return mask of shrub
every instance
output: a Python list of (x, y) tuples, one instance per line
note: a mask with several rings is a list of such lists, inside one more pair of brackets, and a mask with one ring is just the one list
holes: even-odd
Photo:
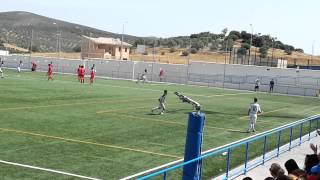
[(190, 51), (191, 54), (195, 54), (199, 51), (195, 48), (191, 48)]
[(174, 48), (170, 48), (169, 52), (172, 53), (176, 51), (176, 49)]
[(182, 56), (188, 56), (189, 54), (189, 52), (187, 51), (183, 51), (181, 55)]

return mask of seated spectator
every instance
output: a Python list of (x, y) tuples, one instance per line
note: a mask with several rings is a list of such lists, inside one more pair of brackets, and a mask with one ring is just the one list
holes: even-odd
[(311, 173), (311, 168), (316, 165), (319, 164), (319, 160), (318, 159), (317, 154), (308, 154), (310, 155), (306, 155), (305, 160), (304, 169), (309, 176)]
[(279, 164), (275, 163), (273, 163), (270, 168), (269, 171), (270, 169), (270, 173), (274, 179), (274, 180), (278, 180), (278, 177), (282, 176), (283, 174), (284, 176), (284, 171)]
[(289, 159), (289, 160), (284, 163), (286, 164), (284, 164), (286, 169), (288, 173), (288, 174), (292, 174), (293, 171), (299, 169), (299, 168), (295, 160), (291, 159)]

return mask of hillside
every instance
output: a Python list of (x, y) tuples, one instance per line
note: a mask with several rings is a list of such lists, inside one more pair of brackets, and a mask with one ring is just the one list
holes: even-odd
[[(57, 43), (57, 32), (61, 33), (60, 43), (61, 45), (61, 51), (70, 52), (76, 47), (80, 45), (81, 35), (96, 37), (102, 36), (105, 37), (109, 37), (120, 38), (121, 34), (114, 33), (100, 30), (81, 25), (50, 18), (43, 16), (27, 12), (17, 11), (11, 12), (4, 12), (0, 13), (0, 41), (12, 44), (15, 44), (20, 47), (28, 49), (30, 45), (31, 35), (33, 29), (33, 49), (37, 51), (46, 52), (52, 52), (56, 51)], [(133, 36), (125, 35), (124, 39), (130, 43), (133, 43), (137, 38)]]

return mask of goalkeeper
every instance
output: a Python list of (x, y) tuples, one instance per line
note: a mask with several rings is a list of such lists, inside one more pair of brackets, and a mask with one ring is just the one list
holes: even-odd
[(161, 113), (158, 113), (162, 115), (165, 111), (166, 110), (165, 107), (165, 102), (166, 104), (165, 100), (167, 95), (167, 90), (164, 90), (163, 95), (159, 97), (161, 98), (158, 99), (159, 103), (159, 106), (152, 109), (152, 113), (153, 112), (156, 110), (160, 110), (160, 112)]
[(201, 106), (199, 103), (180, 93), (178, 92), (173, 93), (176, 95), (177, 95), (182, 102), (185, 102), (192, 105), (193, 106), (193, 110), (199, 112), (200, 112)]

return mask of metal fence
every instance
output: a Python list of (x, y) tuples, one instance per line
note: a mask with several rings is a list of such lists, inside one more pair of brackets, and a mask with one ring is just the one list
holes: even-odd
[[(161, 170), (155, 170), (151, 173), (142, 175), (135, 177), (139, 180), (154, 179), (177, 179), (181, 178), (181, 169), (188, 164), (201, 161), (202, 167), (202, 179), (209, 179), (219, 176), (217, 179), (231, 179), (240, 175), (245, 174), (251, 169), (252, 169), (259, 165), (263, 164), (267, 161), (287, 151), (289, 151), (293, 148), (300, 145), (305, 142), (318, 135), (314, 132), (319, 126), (320, 115), (315, 115), (287, 125), (282, 126), (248, 138), (205, 152), (198, 158), (185, 162), (172, 165)], [(203, 161), (208, 160), (211, 163), (217, 162), (209, 159), (217, 158), (224, 162), (225, 170), (224, 174), (220, 175), (214, 174), (208, 175), (206, 173), (206, 169), (214, 167)], [(260, 147), (262, 151), (261, 154), (252, 153), (250, 152), (255, 150)], [(236, 163), (231, 162), (233, 157), (241, 160)], [(225, 154), (225, 156), (221, 159), (221, 154)], [(236, 167), (234, 170), (232, 166)], [(240, 156), (243, 156), (242, 160)]]
[(20, 61), (23, 61), (23, 69), (31, 69), (31, 62), (34, 61), (38, 64), (38, 70), (46, 71), (48, 63), (53, 62), (53, 68), (55, 72), (66, 73), (76, 73), (78, 65), (85, 65), (87, 72), (89, 71), (92, 64), (96, 64), (97, 76), (106, 77), (136, 80), (146, 68), (147, 72), (147, 79), (150, 81), (160, 81), (159, 73), (160, 69), (165, 69), (165, 74), (164, 80), (169, 83), (187, 84), (214, 87), (218, 87), (245, 90), (253, 90), (255, 80), (259, 79), (261, 83), (260, 91), (269, 92), (269, 81), (274, 78), (275, 84), (274, 92), (278, 93), (308, 96), (315, 96), (319, 93), (320, 85), (320, 71), (310, 70), (282, 69), (257, 66), (225, 64), (220, 64), (201, 62), (192, 62), (188, 65), (167, 64), (148, 62), (93, 59), (87, 60), (78, 60), (55, 58), (35, 57), (16, 55), (10, 56), (0, 56), (5, 62), (5, 67), (16, 68)]

